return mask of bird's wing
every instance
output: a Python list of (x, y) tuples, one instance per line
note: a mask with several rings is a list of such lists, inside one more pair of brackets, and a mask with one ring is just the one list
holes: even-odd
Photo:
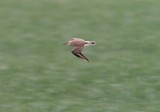
[(89, 60), (80, 52), (83, 50), (83, 46), (81, 47), (75, 47), (73, 51), (72, 50), (73, 55), (74, 55), (79, 58), (86, 60), (89, 62)]
[(78, 38), (73, 38), (70, 40), (79, 40), (84, 41), (84, 39)]
[(76, 53), (77, 54), (81, 53), (84, 47), (85, 46), (78, 46), (74, 47), (74, 48), (72, 52)]
[(88, 61), (89, 63), (89, 59), (86, 57), (81, 53), (77, 54), (83, 59)]

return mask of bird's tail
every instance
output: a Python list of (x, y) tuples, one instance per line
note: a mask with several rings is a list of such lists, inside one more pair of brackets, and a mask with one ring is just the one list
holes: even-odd
[(62, 45), (64, 45), (68, 44), (68, 42), (66, 42)]

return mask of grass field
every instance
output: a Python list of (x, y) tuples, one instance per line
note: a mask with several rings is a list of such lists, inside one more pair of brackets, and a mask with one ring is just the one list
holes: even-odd
[[(160, 0), (0, 0), (0, 112), (160, 112), (160, 43)], [(88, 63), (77, 58), (71, 54), (71, 48), (61, 45), (66, 41), (74, 37), (79, 37), (88, 40), (96, 40), (96, 46), (86, 47), (83, 52), (91, 61)]]

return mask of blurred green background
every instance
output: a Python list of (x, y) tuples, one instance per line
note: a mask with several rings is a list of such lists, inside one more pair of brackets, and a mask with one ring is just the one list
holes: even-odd
[[(160, 112), (160, 26), (160, 0), (0, 0), (0, 112)], [(86, 47), (83, 52), (91, 61), (88, 63), (79, 59), (74, 56), (70, 52), (72, 48), (64, 46), (61, 44), (74, 37), (78, 37), (87, 40), (96, 40), (96, 46)]]

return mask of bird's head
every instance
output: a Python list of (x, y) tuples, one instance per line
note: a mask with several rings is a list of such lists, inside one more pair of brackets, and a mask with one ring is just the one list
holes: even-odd
[(94, 42), (96, 41), (94, 41), (89, 42), (93, 45), (97, 44)]

